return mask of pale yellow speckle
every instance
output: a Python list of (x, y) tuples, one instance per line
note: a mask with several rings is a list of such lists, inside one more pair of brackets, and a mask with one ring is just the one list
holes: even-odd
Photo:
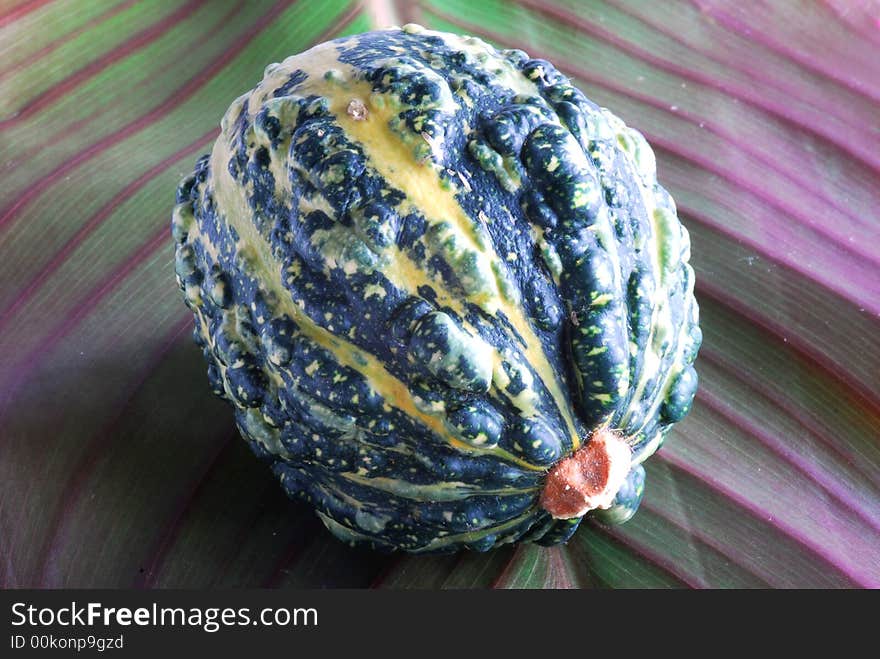
[[(364, 297), (367, 298), (375, 296), (381, 299), (385, 299), (387, 292), (385, 288), (379, 284), (368, 284), (364, 289)], [(366, 314), (367, 319), (370, 314)]]
[(607, 293), (600, 295), (596, 296), (591, 302), (591, 306), (594, 307), (604, 306), (605, 305), (614, 299), (612, 294)]

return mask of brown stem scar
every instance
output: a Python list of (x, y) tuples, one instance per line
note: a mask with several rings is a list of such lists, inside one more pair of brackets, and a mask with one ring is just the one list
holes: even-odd
[(352, 99), (347, 107), (347, 114), (352, 117), (356, 121), (362, 121), (367, 118), (368, 112), (364, 103), (358, 99)]
[(602, 428), (593, 432), (588, 441), (572, 454), (556, 463), (548, 473), (540, 499), (540, 505), (556, 519), (568, 519), (579, 517), (596, 508), (606, 509), (610, 507), (618, 491), (623, 484), (630, 470), (632, 454), (631, 448), (619, 434), (609, 429)]

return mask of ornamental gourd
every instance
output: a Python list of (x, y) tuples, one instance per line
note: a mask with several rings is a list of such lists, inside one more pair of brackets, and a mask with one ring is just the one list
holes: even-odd
[(309, 502), (332, 533), (348, 541), (416, 552), (482, 550), (513, 541), (566, 542), (587, 512), (616, 523), (632, 516), (643, 494), (644, 461), (690, 408), (698, 380), (693, 365), (701, 341), (688, 234), (679, 222), (672, 197), (656, 182), (654, 155), (642, 135), (589, 100), (549, 63), (516, 50), (497, 51), (480, 40), (408, 26), (333, 40), (268, 67), (259, 86), (234, 101), (222, 121), (220, 137), (180, 186), (172, 222), (178, 283), (195, 318), (194, 338), (203, 350), (213, 391), (232, 402), (238, 427), (256, 454), (266, 459), (288, 493)]

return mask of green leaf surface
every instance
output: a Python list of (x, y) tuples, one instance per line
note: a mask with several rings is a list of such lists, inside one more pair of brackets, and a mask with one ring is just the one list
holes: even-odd
[[(421, 0), (417, 2), (314, 0), (268, 2), (16, 0), (0, 3), (0, 559), (0, 587), (132, 587), (645, 588), (880, 587), (880, 193), (880, 13), (872, 3), (642, 2), (635, 0)], [(424, 557), (354, 550), (332, 538), (307, 506), (289, 500), (237, 435), (229, 407), (210, 393), (201, 356), (189, 337), (193, 324), (175, 286), (168, 226), (175, 185), (216, 137), (225, 107), (259, 80), (265, 66), (328, 38), (409, 22), (471, 34), (551, 60), (592, 98), (644, 133), (657, 153), (659, 181), (672, 192), (690, 234), (705, 341), (697, 365), (702, 383), (693, 410), (648, 465), (645, 502), (635, 518), (619, 528), (587, 523), (565, 547), (516, 546), (489, 552)]]

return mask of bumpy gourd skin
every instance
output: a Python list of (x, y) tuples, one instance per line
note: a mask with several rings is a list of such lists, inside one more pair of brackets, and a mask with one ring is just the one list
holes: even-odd
[(692, 364), (701, 341), (687, 233), (678, 221), (673, 200), (656, 181), (654, 157), (643, 137), (588, 99), (548, 63), (515, 50), (497, 52), (481, 41), (408, 26), (329, 42), (267, 68), (262, 84), (231, 105), (211, 155), (202, 157), (179, 189), (173, 221), (178, 281), (196, 320), (194, 336), (204, 353), (213, 390), (233, 403), (238, 427), (256, 453), (268, 460), (288, 493), (311, 502), (331, 532), (346, 540), (411, 551), (484, 550), (510, 541), (564, 542), (581, 521), (554, 519), (537, 503), (548, 468), (580, 447), (599, 426), (618, 430), (632, 447), (633, 472), (604, 519), (623, 522), (636, 510), (644, 487), (642, 461), (657, 449), (672, 425), (688, 412), (698, 381)]

